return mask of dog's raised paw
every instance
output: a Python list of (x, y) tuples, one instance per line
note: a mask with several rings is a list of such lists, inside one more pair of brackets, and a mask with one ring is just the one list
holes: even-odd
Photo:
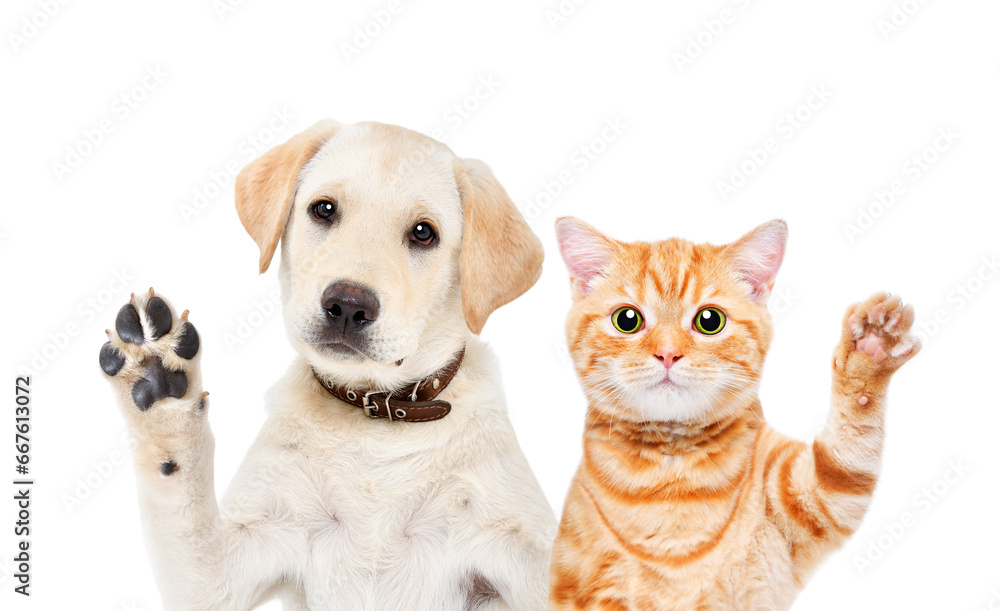
[[(187, 321), (188, 311), (183, 312), (178, 318), (168, 303), (151, 289), (143, 299), (133, 295), (131, 300), (120, 309), (116, 318), (114, 331), (107, 330), (109, 341), (102, 346), (99, 356), (100, 367), (119, 389), (124, 400), (127, 396), (140, 412), (146, 412), (157, 402), (167, 398), (183, 399), (192, 387), (192, 377), (197, 374), (197, 365), (194, 361), (199, 352), (200, 338), (193, 324)], [(198, 407), (203, 403), (204, 398), (199, 396)]]

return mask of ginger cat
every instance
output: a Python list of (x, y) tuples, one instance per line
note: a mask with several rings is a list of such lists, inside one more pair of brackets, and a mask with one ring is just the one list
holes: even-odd
[(563, 217), (555, 223), (559, 244), (571, 278), (573, 304), (567, 319), (568, 343), (589, 404), (585, 426), (583, 458), (569, 491), (552, 558), (549, 609), (786, 610), (823, 558), (841, 545), (859, 526), (875, 489), (884, 437), (885, 396), (890, 376), (919, 350), (918, 341), (908, 333), (915, 314), (896, 297), (881, 293), (848, 308), (833, 362), (833, 399), (828, 424), (811, 445), (781, 435), (765, 423), (758, 396), (760, 374), (773, 333), (766, 303), (784, 254), (787, 231), (784, 221), (769, 221), (730, 245), (696, 245), (678, 238), (655, 243), (623, 243), (606, 237), (582, 221)]

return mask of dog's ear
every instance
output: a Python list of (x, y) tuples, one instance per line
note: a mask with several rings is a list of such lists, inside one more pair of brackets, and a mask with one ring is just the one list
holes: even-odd
[(525, 220), (486, 164), (474, 159), (456, 160), (456, 179), (463, 206), (464, 227), (460, 260), (461, 272), (463, 313), (469, 329), (478, 335), (492, 312), (527, 291), (539, 279), (544, 252), (540, 240), (531, 230)]
[(243, 225), (260, 249), (259, 270), (261, 274), (267, 270), (285, 227), (297, 189), (299, 173), (302, 168), (341, 125), (334, 120), (323, 120), (284, 143), (273, 148), (243, 168), (237, 176), (235, 184), (235, 200), (237, 212)]

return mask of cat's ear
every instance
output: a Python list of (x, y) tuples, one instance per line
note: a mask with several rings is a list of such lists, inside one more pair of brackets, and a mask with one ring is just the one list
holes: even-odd
[(559, 217), (555, 224), (557, 239), (563, 259), (569, 271), (573, 298), (578, 299), (589, 294), (594, 279), (602, 275), (611, 265), (619, 249), (616, 242), (602, 234), (589, 224), (572, 217)]
[(784, 256), (788, 235), (787, 224), (782, 220), (772, 220), (756, 228), (729, 246), (727, 252), (730, 263), (740, 280), (748, 285), (753, 300), (763, 303), (767, 301)]

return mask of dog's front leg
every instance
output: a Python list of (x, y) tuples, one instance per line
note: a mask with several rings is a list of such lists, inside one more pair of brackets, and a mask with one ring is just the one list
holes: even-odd
[(511, 609), (519, 611), (540, 611), (546, 607), (549, 591), (549, 566), (557, 525), (553, 512), (508, 427), (497, 423), (496, 429), (506, 430), (507, 451), (480, 465), (474, 479), (489, 490), (486, 502), (470, 504), (470, 513), (474, 520), (469, 532), (473, 535), (461, 551), (470, 565), (466, 586), (467, 598), (466, 611), (497, 611)]
[(219, 516), (213, 481), (214, 440), (206, 416), (206, 401), (201, 382), (198, 334), (185, 313), (177, 316), (171, 307), (151, 290), (145, 298), (134, 298), (119, 311), (114, 330), (108, 332), (109, 340), (100, 351), (100, 364), (112, 384), (134, 440), (134, 460), (146, 540), (153, 562), (157, 581), (166, 609), (194, 609), (249, 608), (253, 601), (246, 598), (260, 593), (262, 587), (253, 571), (234, 571), (231, 556), (240, 553)]
[(549, 570), (552, 542), (555, 536), (555, 518), (540, 512), (522, 519), (508, 517), (480, 532), (475, 538), (469, 558), (474, 566), (467, 579), (465, 610), (470, 611), (495, 611), (508, 610), (539, 611), (545, 608), (549, 592)]

